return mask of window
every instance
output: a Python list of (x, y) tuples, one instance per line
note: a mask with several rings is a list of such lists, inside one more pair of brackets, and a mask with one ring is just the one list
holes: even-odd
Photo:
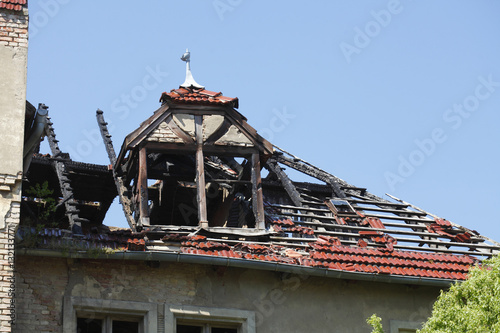
[(421, 329), (422, 324), (418, 322), (404, 321), (395, 320), (391, 320), (390, 323), (390, 333), (416, 333), (417, 329)]
[(177, 306), (165, 305), (165, 324), (166, 332), (171, 333), (255, 333), (255, 313), (251, 311), (217, 308), (211, 308), (188, 306)]
[(157, 305), (149, 303), (128, 301), (105, 300), (79, 297), (65, 297), (64, 301), (63, 332), (92, 333), (140, 333), (153, 332), (157, 330)]
[(140, 333), (144, 332), (144, 328), (142, 318), (131, 318), (115, 316), (104, 316), (97, 314), (77, 314), (77, 333), (101, 333), (105, 332), (118, 333)]
[(354, 215), (357, 213), (356, 212), (349, 202), (344, 200), (331, 199), (326, 201), (326, 204), (329, 209), (336, 215)]
[(230, 328), (216, 327), (213, 325), (208, 324), (202, 325), (187, 325), (177, 324), (176, 331), (178, 333), (238, 333), (238, 329), (236, 328)]

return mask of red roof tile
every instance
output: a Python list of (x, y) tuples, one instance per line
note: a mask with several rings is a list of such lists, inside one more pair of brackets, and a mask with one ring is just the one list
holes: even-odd
[(18, 11), (21, 11), (26, 4), (27, 4), (27, 0), (1, 0), (0, 3), (0, 8), (3, 9)]
[(426, 278), (437, 278), (451, 280), (464, 280), (471, 265), (477, 262), (475, 258), (465, 255), (430, 253), (396, 250), (392, 252), (386, 252), (371, 248), (354, 248), (340, 244), (335, 237), (319, 236), (316, 242), (310, 243), (308, 249), (297, 251), (286, 247), (281, 252), (279, 247), (248, 243), (241, 243), (231, 246), (227, 244), (221, 244), (217, 246), (226, 246), (230, 251), (204, 251), (200, 253), (200, 249), (206, 248), (208, 244), (218, 244), (213, 242), (205, 242), (187, 241), (182, 243), (182, 253), (196, 253), (217, 256), (230, 257), (229, 253), (234, 253), (238, 257), (253, 260), (276, 262), (315, 267), (323, 267), (327, 269), (376, 274), (385, 274)]
[(234, 98), (228, 97), (223, 96), (221, 92), (215, 92), (197, 88), (186, 88), (182, 87), (180, 88), (171, 90), (169, 93), (165, 92), (161, 95), (160, 102), (164, 103), (183, 104), (211, 105), (228, 105), (235, 108), (238, 108), (238, 98)]

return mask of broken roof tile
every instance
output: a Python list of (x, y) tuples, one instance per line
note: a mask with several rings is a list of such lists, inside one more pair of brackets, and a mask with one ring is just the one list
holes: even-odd
[(27, 0), (1, 0), (0, 3), (0, 9), (4, 9), (16, 11), (21, 11), (25, 6), (26, 8)]
[(203, 89), (197, 88), (181, 88), (177, 89), (172, 89), (169, 93), (165, 92), (161, 95), (160, 101), (161, 103), (178, 104), (186, 104), (209, 105), (232, 106), (230, 107), (238, 108), (238, 98), (234, 98), (223, 96), (221, 92), (215, 92)]

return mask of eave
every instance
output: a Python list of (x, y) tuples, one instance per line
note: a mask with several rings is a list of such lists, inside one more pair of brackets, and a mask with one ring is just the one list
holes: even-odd
[(307, 267), (281, 263), (261, 261), (257, 261), (235, 258), (216, 257), (207, 255), (199, 255), (176, 252), (154, 251), (121, 251), (110, 254), (90, 255), (85, 252), (67, 253), (57, 250), (35, 249), (16, 249), (16, 255), (42, 257), (82, 259), (107, 260), (117, 260), (171, 262), (230, 267), (248, 269), (252, 269), (309, 276), (349, 280), (385, 283), (392, 283), (412, 285), (432, 286), (442, 288), (447, 288), (459, 280), (401, 276), (386, 274), (379, 274), (359, 272), (351, 272), (315, 267)]

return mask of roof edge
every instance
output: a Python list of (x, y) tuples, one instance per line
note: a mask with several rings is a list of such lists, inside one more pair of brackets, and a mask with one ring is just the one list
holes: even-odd
[(288, 264), (259, 261), (254, 261), (236, 258), (218, 257), (172, 252), (148, 251), (122, 251), (110, 254), (90, 255), (86, 252), (69, 253), (63, 253), (63, 251), (43, 249), (16, 249), (16, 255), (62, 258), (89, 259), (132, 260), (138, 260), (172, 262), (221, 266), (240, 268), (245, 268), (313, 276), (373, 282), (405, 284), (449, 288), (453, 283), (461, 281), (428, 278), (400, 276), (394, 275), (384, 275), (371, 273), (355, 272), (349, 272), (316, 267), (307, 267)]

